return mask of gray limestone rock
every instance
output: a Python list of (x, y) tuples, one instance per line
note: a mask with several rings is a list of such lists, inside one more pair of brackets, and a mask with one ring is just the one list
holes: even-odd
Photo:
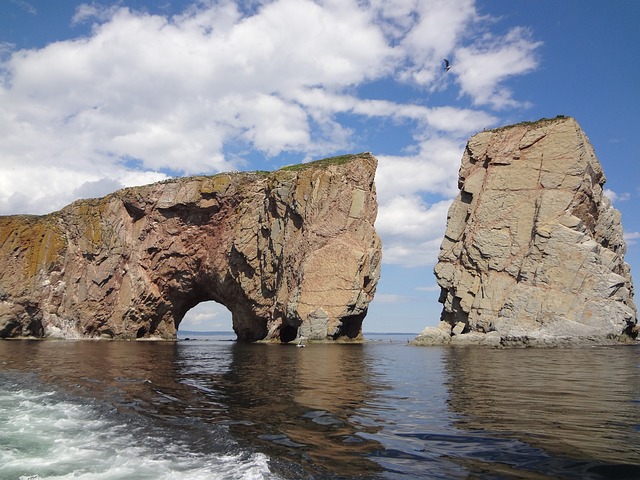
[(446, 231), (434, 271), (441, 290), (442, 321), (452, 327), (455, 340), (460, 342), (465, 335), (491, 335), (493, 345), (498, 334), (502, 345), (558, 345), (582, 343), (603, 343), (627, 340), (637, 335), (637, 317), (630, 270), (624, 259), (625, 249), (620, 214), (603, 194), (604, 173), (587, 138), (573, 118), (561, 118), (517, 125), (480, 133), (470, 139), (465, 150), (459, 174), (459, 194), (450, 207)]

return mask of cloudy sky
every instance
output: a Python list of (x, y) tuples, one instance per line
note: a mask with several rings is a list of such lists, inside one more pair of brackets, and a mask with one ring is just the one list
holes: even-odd
[[(433, 271), (449, 205), (455, 195), (457, 172), (466, 139), (485, 128), (563, 114), (575, 117), (590, 138), (608, 179), (607, 187), (616, 207), (622, 211), (631, 271), (640, 278), (639, 158), (635, 146), (640, 128), (640, 2), (587, 0), (243, 0), (133, 0), (84, 2), (73, 0), (2, 0), (0, 12), (0, 214), (51, 212), (78, 198), (101, 196), (122, 187), (149, 183), (170, 177), (235, 170), (273, 170), (285, 165), (351, 152), (372, 151), (380, 161), (376, 178), (380, 207), (376, 226), (384, 242), (383, 278), (364, 325), (365, 331), (419, 332), (424, 326), (437, 324), (440, 308)], [(180, 329), (230, 330), (230, 317), (223, 307), (202, 303), (185, 320)], [(449, 58), (453, 67), (445, 73), (442, 59)]]

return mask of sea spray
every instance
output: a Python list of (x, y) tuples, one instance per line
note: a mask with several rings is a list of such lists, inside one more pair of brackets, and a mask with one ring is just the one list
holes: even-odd
[[(34, 375), (2, 372), (0, 376), (0, 478), (25, 480), (48, 479), (86, 479), (99, 480), (130, 479), (266, 479), (277, 478), (269, 470), (268, 459), (264, 454), (244, 452), (237, 448), (225, 453), (206, 453), (193, 451), (181, 441), (163, 436), (161, 431), (139, 417), (119, 413), (116, 408), (97, 404), (61, 393), (39, 383)], [(225, 438), (221, 438), (222, 444), (229, 441)]]

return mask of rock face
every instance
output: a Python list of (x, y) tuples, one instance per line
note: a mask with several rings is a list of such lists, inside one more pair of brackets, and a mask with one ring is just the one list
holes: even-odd
[(450, 207), (446, 232), (441, 247), (435, 274), (441, 290), (440, 302), (444, 304), (439, 327), (425, 329), (415, 343), (481, 343), (495, 345), (547, 345), (615, 341), (636, 336), (636, 308), (633, 301), (633, 287), (629, 266), (624, 262), (625, 246), (619, 213), (603, 194), (604, 174), (587, 138), (573, 118), (560, 117), (531, 124), (522, 124), (480, 133), (469, 139), (459, 173), (459, 194)]
[(185, 178), (119, 191), (100, 199), (77, 201), (58, 212), (43, 216), (0, 216), (0, 337), (43, 337), (174, 338), (180, 322), (187, 311), (202, 301), (214, 300), (229, 308), (239, 341), (273, 340), (290, 341), (299, 336), (317, 340), (360, 339), (361, 325), (374, 294), (380, 272), (381, 244), (373, 226), (377, 212), (374, 178), (377, 161), (370, 153), (333, 158), (267, 173), (237, 173)]

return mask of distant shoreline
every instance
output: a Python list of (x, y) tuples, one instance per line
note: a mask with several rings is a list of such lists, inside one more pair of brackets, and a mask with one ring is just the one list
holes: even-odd
[[(231, 331), (197, 331), (185, 330), (183, 331), (179, 331), (178, 334), (179, 336), (190, 335), (235, 335), (235, 332)], [(418, 333), (410, 332), (363, 332), (363, 336), (372, 335), (389, 335), (404, 336), (411, 335), (418, 336)]]
[[(231, 332), (219, 330), (207, 331), (185, 330), (180, 330), (177, 334), (177, 338), (179, 339), (183, 337), (194, 336), (236, 336), (235, 332)], [(363, 335), (365, 338), (372, 336), (378, 336), (382, 335), (391, 336), (410, 336), (417, 337), (419, 333), (409, 332), (364, 332)]]

